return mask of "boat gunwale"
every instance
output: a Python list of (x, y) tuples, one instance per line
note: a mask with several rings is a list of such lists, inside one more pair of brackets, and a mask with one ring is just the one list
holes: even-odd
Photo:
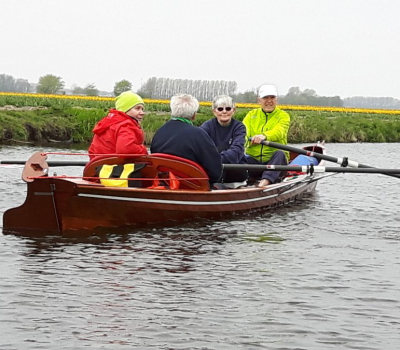
[(52, 180), (65, 182), (69, 182), (75, 185), (78, 190), (98, 190), (103, 192), (106, 191), (113, 191), (117, 193), (149, 193), (156, 194), (154, 193), (189, 195), (209, 195), (213, 196), (222, 194), (231, 195), (237, 193), (243, 194), (244, 193), (263, 193), (272, 191), (278, 189), (295, 185), (302, 183), (306, 183), (314, 181), (319, 178), (318, 174), (311, 175), (305, 174), (300, 174), (292, 179), (269, 185), (265, 187), (258, 187), (255, 185), (232, 189), (227, 188), (223, 189), (212, 189), (208, 191), (204, 190), (176, 189), (162, 189), (133, 187), (120, 187), (106, 186), (102, 184), (80, 179), (56, 177), (44, 177), (36, 178), (35, 181), (50, 181)]

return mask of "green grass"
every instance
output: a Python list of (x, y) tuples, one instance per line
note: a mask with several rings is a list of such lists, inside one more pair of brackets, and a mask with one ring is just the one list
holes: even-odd
[[(25, 142), (39, 142), (52, 140), (88, 144), (92, 138), (92, 130), (95, 124), (106, 115), (113, 105), (113, 101), (97, 101), (83, 100), (24, 98), (16, 96), (0, 96), (0, 106), (11, 105), (22, 107), (30, 106), (37, 109), (0, 109), (0, 144), (14, 141)], [(308, 143), (325, 140), (327, 142), (400, 142), (400, 115), (309, 111), (290, 111), (291, 119), (291, 125), (289, 133), (289, 143)], [(145, 142), (149, 145), (154, 134), (170, 117), (170, 109), (168, 104), (146, 104), (146, 114), (142, 126), (146, 134)], [(193, 123), (197, 126), (214, 117), (210, 107), (201, 106)], [(237, 108), (235, 118), (242, 121), (249, 109)]]

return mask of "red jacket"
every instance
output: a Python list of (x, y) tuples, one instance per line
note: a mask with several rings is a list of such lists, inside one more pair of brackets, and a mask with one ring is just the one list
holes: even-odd
[(144, 139), (144, 133), (137, 121), (123, 112), (111, 109), (108, 115), (98, 122), (93, 130), (94, 136), (91, 144), (89, 150), (90, 159), (99, 158), (95, 155), (102, 154), (148, 154), (146, 147), (143, 145)]

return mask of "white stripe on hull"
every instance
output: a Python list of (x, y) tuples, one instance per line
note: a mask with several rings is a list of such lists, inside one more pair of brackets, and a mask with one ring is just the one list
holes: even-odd
[[(275, 194), (268, 196), (259, 197), (253, 198), (249, 198), (238, 200), (216, 201), (191, 201), (169, 200), (160, 199), (138, 198), (115, 196), (106, 195), (88, 194), (82, 193), (77, 195), (80, 197), (93, 198), (109, 200), (124, 201), (133, 202), (152, 203), (163, 204), (182, 205), (186, 205), (190, 206), (195, 205), (200, 206), (227, 205), (248, 203), (262, 201), (273, 198), (279, 197), (282, 194)], [(286, 194), (297, 191), (303, 187), (309, 185), (306, 183), (289, 190), (284, 192)]]

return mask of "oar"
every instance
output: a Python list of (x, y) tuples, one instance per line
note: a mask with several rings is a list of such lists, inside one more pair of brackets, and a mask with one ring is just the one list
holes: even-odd
[[(85, 161), (47, 161), (47, 164), (51, 167), (71, 166), (85, 166), (89, 162)], [(27, 161), (17, 160), (0, 160), (0, 164), (9, 165), (25, 165)]]
[[(298, 148), (292, 146), (284, 145), (270, 141), (262, 141), (261, 143), (264, 145), (282, 150), (291, 151), (296, 153), (314, 157), (320, 160), (324, 160), (339, 164), (343, 167), (347, 167), (348, 166), (352, 168), (365, 168), (374, 169), (374, 167), (354, 161), (348, 159), (347, 157), (343, 158), (338, 158), (331, 156)], [(385, 173), (385, 175), (400, 178), (400, 175), (395, 175), (398, 173)]]
[(333, 173), (371, 173), (388, 175), (395, 174), (400, 174), (400, 169), (369, 168), (356, 168), (334, 167), (317, 166), (309, 165), (303, 166), (267, 165), (245, 164), (223, 164), (224, 169), (233, 169), (254, 170), (258, 170), (287, 171), (300, 172), (309, 174), (316, 173), (332, 172)]

